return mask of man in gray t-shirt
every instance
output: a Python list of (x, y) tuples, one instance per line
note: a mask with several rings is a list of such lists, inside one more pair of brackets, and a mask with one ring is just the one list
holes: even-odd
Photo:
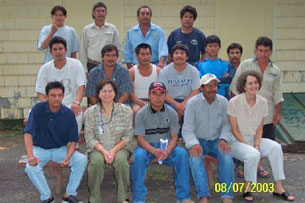
[[(186, 150), (179, 146), (176, 146), (178, 137), (178, 118), (177, 114), (174, 110), (164, 103), (167, 95), (165, 85), (160, 82), (152, 82), (149, 88), (149, 104), (140, 109), (136, 115), (135, 126), (135, 134), (138, 142), (138, 146), (134, 154), (134, 160), (131, 166), (131, 178), (133, 183), (132, 187), (133, 197), (133, 202), (145, 202), (147, 191), (145, 187), (145, 177), (148, 166), (152, 160), (156, 159), (171, 167), (173, 167), (175, 175), (176, 194), (178, 200), (184, 203), (192, 203), (189, 192), (190, 188), (189, 181), (189, 173), (188, 154)], [(160, 149), (160, 139), (168, 139), (168, 146), (164, 151)]]
[[(181, 44), (176, 44), (172, 50), (172, 58), (173, 62), (168, 65), (163, 69), (161, 71), (159, 75), (159, 81), (164, 83), (167, 89), (168, 93), (166, 98), (166, 102), (178, 112), (179, 119), (181, 116), (181, 127), (183, 124), (183, 117), (186, 104), (189, 99), (195, 95), (199, 93), (200, 83), (200, 76), (198, 71), (195, 67), (191, 65), (186, 62), (188, 58), (188, 53), (189, 53), (187, 45)], [(179, 133), (179, 137), (181, 137), (181, 130)]]

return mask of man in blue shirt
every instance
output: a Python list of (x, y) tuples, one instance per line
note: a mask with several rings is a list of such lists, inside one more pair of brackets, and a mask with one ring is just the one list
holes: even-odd
[(194, 27), (193, 26), (194, 23), (197, 17), (197, 12), (195, 8), (191, 6), (184, 6), (180, 12), (181, 26), (182, 27), (177, 29), (173, 31), (172, 31), (168, 39), (167, 43), (169, 51), (169, 55), (168, 64), (172, 61), (171, 57), (172, 51), (172, 49), (176, 43), (177, 44), (181, 43), (187, 45), (189, 50), (189, 56), (187, 60), (187, 62), (191, 64), (192, 65), (199, 61), (200, 59), (204, 59), (205, 51), (205, 35), (198, 29)]
[(102, 63), (94, 68), (89, 72), (87, 83), (87, 96), (89, 99), (91, 104), (97, 104), (96, 92), (96, 88), (98, 84), (101, 80), (106, 79), (113, 80), (116, 84), (118, 91), (116, 97), (116, 101), (120, 103), (124, 103), (128, 100), (130, 92), (132, 94), (132, 85), (130, 77), (128, 70), (124, 67), (120, 66), (117, 62), (118, 58), (118, 50), (116, 46), (112, 45), (107, 45), (103, 47), (101, 52), (102, 58)]
[(28, 158), (28, 162), (25, 170), (32, 182), (40, 192), (40, 198), (41, 202), (53, 202), (54, 198), (52, 196), (46, 180), (43, 173), (43, 168), (48, 161), (53, 161), (59, 163), (63, 167), (68, 166), (72, 169), (66, 191), (66, 192), (62, 198), (63, 202), (81, 202), (76, 198), (77, 194), (76, 190), (79, 185), (87, 165), (87, 157), (79, 152), (75, 151), (75, 147), (78, 140), (78, 132), (76, 120), (73, 111), (65, 106), (61, 104), (64, 96), (64, 87), (61, 82), (55, 81), (47, 84), (46, 89), (46, 93), (48, 100), (37, 104), (33, 107), (29, 117), (28, 122), (25, 128), (25, 134), (24, 136), (25, 146)]
[(212, 74), (205, 74), (200, 81), (200, 88), (202, 92), (191, 98), (187, 103), (184, 116), (185, 118), (182, 133), (186, 147), (189, 151), (190, 158), (189, 159), (191, 170), (198, 198), (201, 203), (207, 202), (207, 197), (210, 196), (204, 164), (203, 153), (217, 158), (218, 162), (218, 175), (221, 184), (225, 186), (221, 196), (221, 197), (225, 203), (232, 202), (233, 197), (232, 184), (233, 186), (234, 177), (233, 158), (231, 152), (231, 148), (228, 143), (230, 140), (231, 130), (226, 111), (228, 100), (221, 95), (217, 95), (218, 82), (220, 81)]
[(63, 38), (67, 41), (67, 50), (66, 55), (67, 57), (76, 58), (76, 53), (79, 51), (80, 47), (79, 41), (78, 37), (74, 28), (64, 25), (65, 20), (67, 16), (67, 12), (65, 8), (61, 6), (55, 6), (51, 11), (51, 17), (53, 21), (54, 22), (50, 25), (44, 26), (41, 31), (39, 36), (38, 43), (38, 49), (41, 50), (46, 50), (46, 53), (45, 58), (43, 63), (47, 63), (53, 59), (53, 57), (50, 52), (49, 45), (50, 40), (55, 36), (59, 36)]
[(135, 49), (138, 45), (142, 43), (146, 43), (150, 45), (152, 50), (152, 55), (151, 62), (161, 68), (163, 68), (168, 55), (168, 48), (167, 46), (164, 32), (162, 28), (152, 23), (151, 24), (152, 11), (150, 7), (146, 6), (141, 6), (137, 11), (137, 17), (139, 24), (134, 26), (128, 31), (127, 36), (124, 52), (125, 58), (125, 62), (129, 70), (133, 65), (138, 64), (137, 57), (136, 59)]
[(228, 72), (229, 68), (229, 63), (218, 58), (218, 54), (221, 47), (221, 41), (219, 37), (215, 35), (211, 35), (206, 38), (206, 43), (205, 47), (206, 53), (206, 58), (198, 63), (197, 67), (200, 73), (200, 77), (201, 77), (206, 74), (210, 73), (215, 75), (220, 81), (220, 87), (218, 90), (218, 94), (225, 96), (226, 93), (229, 86), (228, 84), (224, 84), (224, 80), (229, 76)]

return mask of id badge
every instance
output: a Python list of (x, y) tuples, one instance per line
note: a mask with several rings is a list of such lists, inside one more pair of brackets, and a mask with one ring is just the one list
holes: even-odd
[(105, 134), (104, 133), (104, 128), (101, 124), (98, 128), (100, 136), (101, 135)]

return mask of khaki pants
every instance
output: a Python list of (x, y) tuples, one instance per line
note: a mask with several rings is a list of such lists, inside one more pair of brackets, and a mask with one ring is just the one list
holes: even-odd
[[(105, 162), (102, 153), (95, 151), (89, 153), (88, 177), (88, 183), (90, 195), (89, 200), (92, 203), (101, 203), (100, 190), (100, 184), (102, 183), (104, 176), (104, 172)], [(111, 165), (114, 170), (115, 179), (118, 187), (117, 194), (117, 202), (123, 202), (127, 197), (127, 191), (129, 186), (130, 178), (130, 167), (128, 161), (130, 156), (130, 152), (125, 149), (121, 149), (123, 150), (118, 151), (112, 164)]]

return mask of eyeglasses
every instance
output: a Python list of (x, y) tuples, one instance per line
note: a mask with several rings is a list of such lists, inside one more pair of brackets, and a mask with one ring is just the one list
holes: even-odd
[(104, 94), (109, 93), (113, 93), (115, 91), (112, 89), (107, 89), (109, 90), (105, 89), (103, 89), (99, 92), (102, 92)]

